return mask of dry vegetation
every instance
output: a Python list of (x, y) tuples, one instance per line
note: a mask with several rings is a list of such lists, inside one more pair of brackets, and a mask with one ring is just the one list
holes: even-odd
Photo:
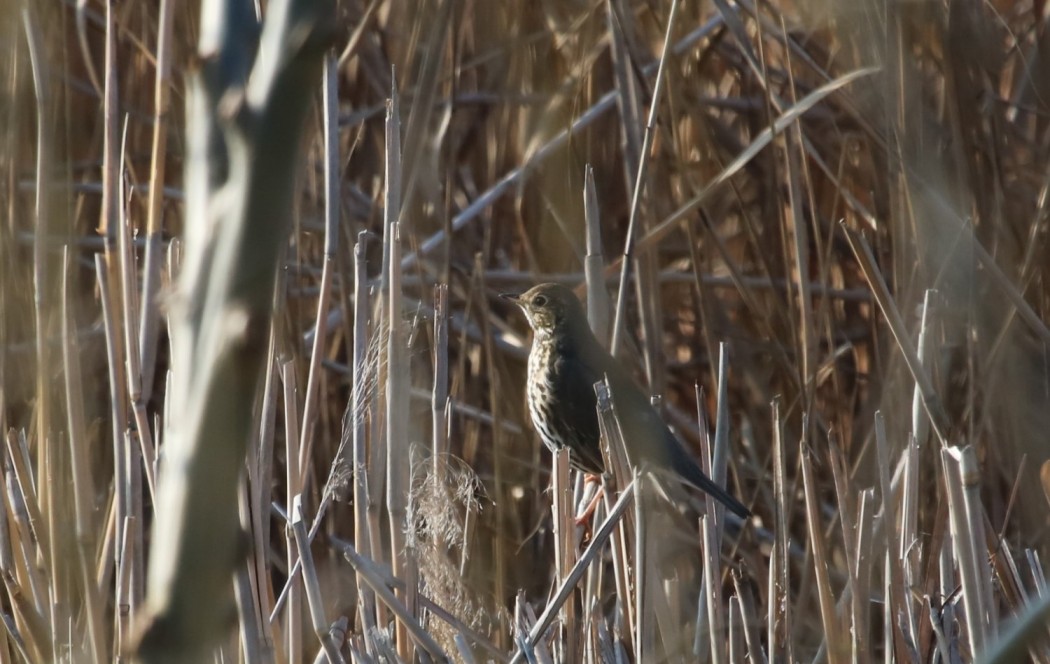
[[(218, 258), (199, 282), (180, 274), (212, 259), (214, 179), (235, 178), (214, 162), (193, 162), (192, 79), (212, 62), (195, 55), (202, 24), (198, 2), (9, 1), (0, 10), (0, 423), (4, 480), (0, 518), (0, 661), (104, 661), (127, 656), (142, 637), (144, 658), (161, 662), (193, 634), (203, 649), (183, 661), (492, 661), (933, 662), (1050, 660), (1046, 577), (1050, 483), (1050, 275), (1047, 239), (1050, 144), (1050, 31), (1044, 2), (771, 2), (341, 0), (319, 30), (332, 48), (324, 76), (317, 57), (302, 94), (279, 88), (274, 104), (304, 99), (305, 125), (265, 133), (262, 155), (290, 144), (288, 213), (274, 205), (276, 242), (249, 222), (245, 246), (276, 255), (252, 274)], [(557, 279), (589, 295), (593, 323), (661, 400), (667, 420), (756, 515), (745, 525), (674, 493), (675, 510), (645, 476), (615, 475), (589, 529), (571, 521), (591, 490), (539, 446), (524, 409), (526, 321), (493, 295)], [(254, 341), (234, 389), (193, 394), (202, 367), (181, 350), (205, 286), (228, 280), (255, 289), (258, 307), (236, 319)], [(225, 452), (243, 479), (201, 485), (197, 512), (178, 513), (161, 495), (180, 480), (168, 462), (195, 396), (220, 414), (199, 432), (206, 450)], [(181, 569), (184, 605), (164, 607), (159, 569), (173, 522), (188, 523), (197, 562)], [(173, 618), (180, 609), (200, 619), (199, 634)], [(216, 115), (240, 103), (233, 94), (213, 100)]]

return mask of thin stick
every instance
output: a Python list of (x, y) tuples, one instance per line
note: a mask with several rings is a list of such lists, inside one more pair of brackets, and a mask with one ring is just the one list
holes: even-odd
[[(401, 243), (399, 217), (401, 206), (401, 172), (400, 107), (395, 78), (392, 73), (391, 95), (387, 107), (386, 130), (386, 160), (385, 229), (384, 244), (389, 272), (386, 276), (387, 333), (386, 414), (387, 466), (386, 501), (390, 519), (390, 548), (394, 577), (414, 578), (413, 553), (408, 550), (405, 537), (408, 521), (407, 503), (410, 489), (409, 442), (404, 408), (408, 400), (407, 362), (402, 320), (401, 275)], [(414, 647), (403, 620), (397, 624), (397, 649), (399, 657), (407, 661), (412, 658)], [(412, 615), (416, 616), (415, 591), (414, 586), (398, 596)]]
[(269, 572), (270, 506), (272, 499), (271, 479), (273, 474), (273, 456), (278, 395), (278, 370), (275, 356), (276, 336), (275, 327), (271, 322), (266, 354), (266, 365), (259, 427), (258, 448), (255, 452), (256, 461), (251, 479), (251, 501), (252, 531), (255, 543), (252, 555), (255, 566), (254, 572), (260, 606), (260, 617), (270, 615), (270, 619), (261, 625), (260, 634), (267, 652), (274, 653), (274, 641), (280, 640), (277, 628), (269, 629), (276, 619), (272, 585)]
[[(533, 647), (538, 643), (573, 590), (590, 564), (598, 558), (598, 554), (626, 511), (635, 493), (635, 486), (632, 481), (621, 493), (619, 498), (585, 550), (566, 578), (562, 581), (552, 598), (528, 635), (527, 645)], [(520, 649), (512, 659), (510, 664), (519, 664), (524, 656)]]
[[(606, 379), (595, 384), (604, 466), (607, 470), (603, 476), (603, 491), (607, 514), (612, 514), (612, 492), (614, 487), (626, 485), (633, 474), (623, 441), (623, 436), (616, 413), (614, 399)], [(638, 635), (634, 602), (630, 601), (629, 563), (628, 558), (629, 542), (634, 540), (634, 531), (628, 517), (617, 529), (612, 546), (612, 554), (615, 582), (623, 621), (626, 625), (630, 641)]]
[(153, 132), (144, 255), (143, 286), (138, 344), (140, 355), (142, 400), (148, 402), (152, 394), (160, 323), (160, 309), (158, 298), (160, 290), (163, 241), (163, 204), (167, 154), (168, 120), (170, 109), (173, 23), (175, 0), (161, 0), (157, 28), (158, 35), (154, 98)]
[(801, 453), (801, 462), (806, 501), (806, 520), (817, 586), (821, 617), (824, 629), (829, 662), (835, 664), (842, 661), (843, 648), (840, 639), (840, 625), (830, 584), (830, 577), (828, 571), (828, 562), (823, 539), (823, 530), (819, 515), (819, 504), (812, 467), (810, 448), (803, 442)]
[(324, 604), (317, 575), (302, 511), (302, 495), (296, 495), (292, 503), (291, 528), (302, 565), (302, 576), (314, 630), (327, 656), (329, 664), (341, 664), (343, 660), (339, 653), (337, 645), (329, 632), (330, 625), (324, 614)]
[[(708, 607), (708, 624), (711, 660), (715, 664), (722, 664), (726, 657), (725, 636), (726, 626), (724, 622), (725, 612), (722, 607), (721, 594), (721, 575), (718, 566), (719, 557), (717, 527), (712, 521), (709, 514), (702, 514), (701, 519), (701, 535), (704, 546), (704, 584), (703, 589)], [(708, 500), (709, 504), (716, 501)]]
[[(294, 362), (288, 359), (281, 364), (281, 372), (283, 385), (285, 433), (285, 465), (286, 505), (291, 506), (296, 496), (300, 495), (302, 484), (302, 476), (298, 466), (299, 420), (297, 400), (297, 385)], [(302, 661), (303, 648), (301, 614), (302, 616), (302, 589), (300, 577), (290, 575), (286, 617), (288, 663), (295, 664)], [(285, 529), (286, 564), (290, 571), (298, 561), (293, 531), (289, 529)]]
[(322, 82), (324, 143), (324, 173), (325, 195), (324, 203), (325, 227), (324, 256), (310, 361), (298, 460), (300, 472), (305, 474), (312, 453), (316, 425), (321, 373), (321, 359), (325, 348), (328, 313), (334, 275), (334, 263), (338, 249), (339, 227), (339, 214), (341, 201), (338, 114), (338, 75), (336, 57), (333, 49), (325, 55)]
[(626, 312), (626, 296), (629, 278), (629, 272), (634, 258), (636, 239), (636, 226), (645, 177), (649, 163), (648, 154), (651, 148), (657, 115), (662, 94), (665, 68), (670, 52), (671, 36), (678, 11), (678, 0), (672, 0), (663, 46), (655, 81), (649, 115), (639, 157), (638, 169), (633, 192), (616, 304), (614, 308), (614, 316), (610, 346), (610, 352), (615, 356), (619, 346), (624, 316)]
[[(117, 325), (113, 291), (105, 257), (96, 253), (95, 264), (106, 334), (107, 362), (109, 370), (110, 400), (111, 416), (113, 420), (114, 482), (115, 505), (113, 537), (114, 569), (119, 571), (124, 563), (121, 557), (125, 540), (123, 529), (130, 514), (130, 497), (127, 492), (127, 450), (123, 433), (127, 428), (127, 417), (121, 348), (117, 338)], [(115, 619), (119, 625), (126, 617), (119, 614), (119, 606), (115, 606), (117, 612)]]
[[(36, 101), (36, 136), (37, 158), (35, 166), (35, 180), (36, 190), (34, 199), (33, 300), (35, 321), (36, 385), (37, 448), (42, 451), (47, 450), (50, 427), (51, 399), (46, 379), (50, 376), (50, 364), (46, 346), (47, 332), (47, 314), (50, 296), (48, 280), (48, 262), (45, 250), (47, 237), (50, 232), (50, 183), (52, 176), (52, 148), (50, 139), (51, 123), (51, 95), (41, 39), (28, 8), (22, 10), (24, 32), (26, 36)], [(109, 31), (107, 31), (107, 57), (109, 53)]]
[(71, 281), (69, 247), (63, 249), (62, 306), (63, 368), (65, 388), (70, 467), (72, 478), (72, 492), (74, 515), (75, 549), (87, 622), (89, 646), (94, 662), (104, 661), (105, 638), (101, 622), (103, 609), (100, 595), (93, 571), (94, 534), (96, 526), (92, 518), (94, 489), (86, 449), (86, 431), (84, 421), (83, 385), (77, 336), (72, 329), (73, 325), (69, 288)]
[(788, 603), (790, 587), (789, 583), (790, 577), (788, 539), (788, 520), (791, 505), (787, 501), (786, 462), (783, 438), (783, 423), (781, 418), (779, 398), (772, 401), (773, 453), (773, 473), (776, 537), (770, 572), (770, 591), (768, 629), (769, 633), (768, 648), (770, 661), (779, 661), (782, 656), (785, 661), (791, 661), (793, 652), (791, 637), (791, 612)]
[(858, 261), (860, 267), (872, 290), (876, 300), (885, 317), (896, 342), (915, 381), (935, 434), (943, 447), (947, 446), (948, 418), (916, 351), (916, 347), (907, 331), (903, 318), (896, 306), (868, 245), (863, 236), (849, 228), (844, 223), (840, 225)]
[[(635, 531), (634, 536), (634, 600), (633, 613), (636, 617), (634, 627), (635, 632), (634, 645), (635, 662), (646, 662), (645, 658), (653, 630), (653, 621), (649, 620), (647, 614), (651, 607), (648, 590), (653, 581), (646, 572), (649, 561), (647, 554), (647, 542), (646, 519), (642, 508), (644, 499), (634, 500), (633, 507)], [(640, 486), (638, 467), (633, 467), (631, 485)]]
[(586, 253), (584, 266), (587, 291), (587, 305), (588, 321), (593, 332), (603, 345), (608, 344), (609, 310), (608, 294), (605, 289), (604, 270), (604, 259), (602, 251), (601, 236), (600, 213), (595, 186), (593, 167), (589, 164), (585, 168), (584, 209), (586, 225)]
[[(351, 398), (351, 420), (353, 455), (354, 536), (357, 547), (370, 552), (374, 535), (370, 530), (368, 511), (369, 500), (366, 413), (369, 403), (367, 373), (370, 369), (367, 362), (369, 313), (371, 309), (368, 296), (365, 245), (368, 236), (362, 231), (354, 248), (354, 304), (355, 312), (354, 321), (352, 389)], [(376, 611), (374, 594), (358, 572), (356, 576), (363, 625), (367, 633), (375, 627)]]
[[(890, 592), (885, 598), (887, 615), (894, 616), (898, 610), (904, 610), (902, 605), (907, 599), (904, 595), (902, 572), (898, 555), (900, 545), (897, 524), (897, 504), (894, 498), (890, 478), (890, 454), (885, 428), (885, 420), (880, 410), (875, 415), (875, 433), (882, 511), (883, 528), (888, 540), (886, 563), (888, 575), (886, 581), (886, 586)], [(890, 627), (884, 631), (889, 644), (895, 645), (893, 638), (899, 634), (904, 637), (895, 619), (890, 621)]]
[(439, 488), (445, 486), (444, 471), (446, 467), (444, 460), (449, 452), (448, 447), (446, 411), (449, 405), (448, 383), (449, 367), (448, 349), (449, 339), (448, 284), (437, 284), (434, 289), (434, 377), (431, 398), (432, 454), (432, 471), (437, 479)]
[(395, 615), (400, 623), (404, 625), (408, 635), (429, 654), (442, 662), (451, 661), (432, 637), (426, 632), (407, 608), (381, 580), (381, 575), (374, 562), (370, 561), (358, 553), (350, 543), (340, 542), (343, 555), (351, 564), (355, 570), (366, 582), (375, 594)]
[[(854, 603), (853, 627), (851, 634), (855, 653), (868, 653), (872, 643), (869, 624), (870, 606), (871, 578), (875, 557), (872, 550), (872, 538), (874, 519), (872, 512), (874, 504), (874, 489), (868, 488), (860, 492), (855, 543), (856, 554), (855, 560), (856, 567), (852, 575), (855, 580), (853, 595), (857, 598)], [(871, 660), (870, 655), (863, 654), (858, 657), (859, 662), (863, 663)]]
[(731, 572), (735, 593), (739, 603), (748, 655), (747, 661), (751, 664), (766, 664), (766, 658), (762, 648), (758, 629), (760, 617), (756, 610), (754, 599), (751, 590), (751, 585), (745, 582), (744, 576), (738, 568), (734, 567)]
[[(575, 562), (575, 528), (573, 522), (573, 511), (572, 488), (569, 475), (569, 450), (564, 448), (552, 454), (552, 485), (553, 499), (552, 503), (553, 531), (555, 546), (555, 571), (559, 582), (566, 578)], [(575, 607), (574, 597), (570, 595), (560, 613), (561, 626), (559, 643), (561, 647), (554, 649), (564, 661), (578, 661)]]

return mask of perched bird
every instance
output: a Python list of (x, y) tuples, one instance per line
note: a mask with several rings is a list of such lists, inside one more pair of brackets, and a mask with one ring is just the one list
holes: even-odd
[(707, 477), (663, 421), (646, 396), (616, 359), (606, 351), (590, 329), (583, 306), (570, 289), (557, 283), (539, 284), (523, 294), (500, 294), (523, 309), (534, 332), (534, 338), (528, 360), (527, 401), (532, 421), (544, 444), (553, 452), (568, 447), (570, 464), (586, 473), (601, 474), (604, 469), (599, 440), (600, 436), (594, 384), (607, 376), (628, 456), (633, 464), (646, 464), (671, 471), (724, 504), (732, 512), (742, 518), (750, 516), (748, 508)]

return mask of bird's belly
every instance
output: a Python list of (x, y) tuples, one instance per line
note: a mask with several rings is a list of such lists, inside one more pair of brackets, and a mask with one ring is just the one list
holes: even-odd
[(535, 354), (530, 354), (528, 365), (527, 401), (533, 426), (546, 446), (553, 451), (561, 449), (565, 444), (556, 430), (554, 420), (555, 416), (552, 397), (554, 378), (548, 368), (542, 367), (543, 363), (536, 358)]

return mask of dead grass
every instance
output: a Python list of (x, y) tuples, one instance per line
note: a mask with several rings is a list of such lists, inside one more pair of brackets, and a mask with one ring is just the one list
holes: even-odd
[[(372, 661), (420, 659), (566, 661), (969, 661), (978, 656), (1050, 662), (1044, 558), (1049, 555), (1050, 350), (1047, 223), (1050, 147), (1050, 39), (1042, 3), (728, 2), (436, 2), (344, 0), (336, 9), (329, 98), (318, 91), (298, 159), (293, 228), (280, 259), (273, 325), (256, 389), (241, 500), (247, 563), (237, 563), (236, 615), (213, 660), (300, 662), (317, 656)], [(0, 660), (101, 662), (127, 650), (145, 613), (155, 486), (162, 481), (173, 383), (186, 377), (169, 340), (170, 321), (195, 303), (176, 287), (179, 271), (201, 257), (183, 252), (199, 206), (185, 168), (187, 77), (197, 67), (197, 3), (9, 3), (0, 8), (0, 141), (0, 422), (5, 483), (0, 521)], [(700, 504), (676, 510), (625, 469), (615, 478), (588, 534), (570, 521), (590, 489), (568, 474), (552, 484), (552, 462), (531, 431), (523, 401), (527, 325), (494, 295), (553, 279), (589, 294), (593, 321), (661, 403), (667, 420), (756, 515), (744, 526)]]

